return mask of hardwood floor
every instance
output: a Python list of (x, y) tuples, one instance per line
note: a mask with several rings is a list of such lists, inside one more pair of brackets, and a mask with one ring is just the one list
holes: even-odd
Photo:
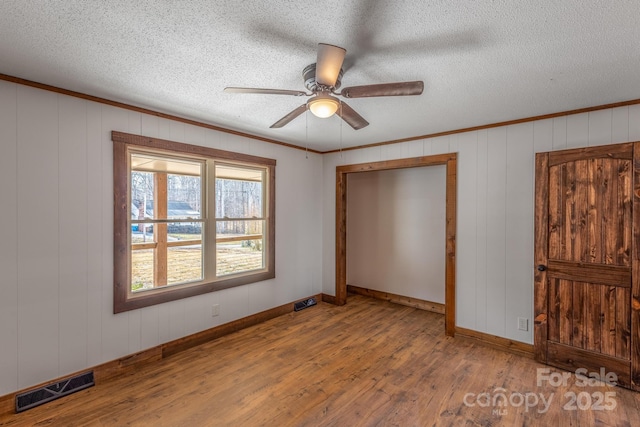
[[(350, 296), (345, 307), (321, 303), (303, 311), (282, 316), (177, 354), (136, 372), (19, 414), (0, 419), (0, 425), (111, 426), (394, 426), (595, 426), (640, 426), (640, 393), (603, 385), (581, 387), (575, 375), (571, 375), (566, 384), (554, 388), (547, 380), (537, 387), (537, 368), (546, 368), (555, 380), (562, 371), (547, 367), (527, 358), (495, 349), (472, 339), (445, 337), (443, 315), (360, 296)], [(598, 393), (616, 393), (598, 405), (605, 407), (615, 406), (614, 410), (597, 410)], [(494, 398), (501, 392), (507, 397), (505, 406), (493, 406)], [(572, 401), (567, 393), (576, 393), (575, 411), (562, 409)], [(549, 403), (546, 411), (541, 396)]]

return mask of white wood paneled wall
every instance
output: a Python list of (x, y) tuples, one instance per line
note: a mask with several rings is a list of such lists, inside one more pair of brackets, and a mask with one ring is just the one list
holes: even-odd
[[(634, 105), (452, 135), (324, 155), (323, 221), (325, 229), (323, 251), (323, 292), (335, 296), (335, 167), (339, 165), (352, 164), (451, 152), (458, 152), (457, 257), (456, 325), (462, 327), (527, 343), (532, 343), (533, 287), (533, 271), (534, 153), (569, 148), (600, 145), (640, 140), (640, 105)], [(529, 318), (529, 332), (517, 330), (517, 317)], [(416, 254), (416, 263), (420, 262), (420, 254)]]
[[(322, 223), (322, 156), (293, 149), (181, 123), (16, 84), (0, 80), (0, 396), (108, 361), (227, 322), (321, 292)], [(145, 135), (276, 159), (276, 279), (114, 315), (112, 279), (113, 223), (112, 146), (109, 135), (112, 130)], [(220, 317), (211, 317), (211, 306), (220, 303)]]

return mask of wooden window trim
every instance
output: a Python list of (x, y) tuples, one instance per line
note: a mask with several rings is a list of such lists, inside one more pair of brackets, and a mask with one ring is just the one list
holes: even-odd
[[(275, 278), (275, 172), (276, 160), (155, 138), (112, 131), (113, 151), (114, 211), (114, 313), (127, 311), (229, 288)], [(267, 169), (267, 188), (266, 207), (267, 217), (265, 234), (267, 238), (265, 260), (266, 269), (255, 273), (248, 272), (204, 283), (179, 285), (148, 291), (134, 297), (129, 296), (130, 281), (128, 185), (128, 164), (127, 153), (130, 146), (143, 147), (170, 154), (188, 155), (226, 161), (256, 165)]]
[(334, 299), (326, 298), (326, 300), (339, 305), (345, 305), (347, 298), (346, 267), (347, 241), (347, 175), (353, 173), (442, 165), (446, 165), (446, 234), (443, 247), (445, 252), (445, 334), (454, 337), (456, 328), (455, 323), (456, 255), (457, 163), (457, 153), (448, 153), (436, 155), (368, 163), (345, 165), (336, 167), (336, 216), (335, 291)]

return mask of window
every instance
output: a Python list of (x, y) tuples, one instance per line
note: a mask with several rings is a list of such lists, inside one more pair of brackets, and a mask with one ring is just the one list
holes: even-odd
[(113, 131), (112, 136), (114, 150), (114, 313), (121, 312), (226, 288), (255, 282), (275, 277), (275, 160), (122, 133)]

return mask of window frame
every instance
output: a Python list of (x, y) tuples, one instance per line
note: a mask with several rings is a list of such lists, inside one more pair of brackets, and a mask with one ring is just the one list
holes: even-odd
[[(112, 130), (113, 153), (114, 213), (114, 313), (118, 313), (238, 286), (275, 278), (275, 172), (276, 160), (156, 138), (130, 134)], [(266, 168), (264, 209), (266, 217), (264, 235), (267, 241), (264, 246), (265, 268), (254, 272), (245, 272), (235, 275), (223, 276), (211, 281), (173, 285), (132, 294), (131, 290), (130, 239), (130, 178), (129, 149), (154, 152), (164, 155), (222, 162), (239, 166)], [(215, 212), (206, 217), (215, 225)]]

